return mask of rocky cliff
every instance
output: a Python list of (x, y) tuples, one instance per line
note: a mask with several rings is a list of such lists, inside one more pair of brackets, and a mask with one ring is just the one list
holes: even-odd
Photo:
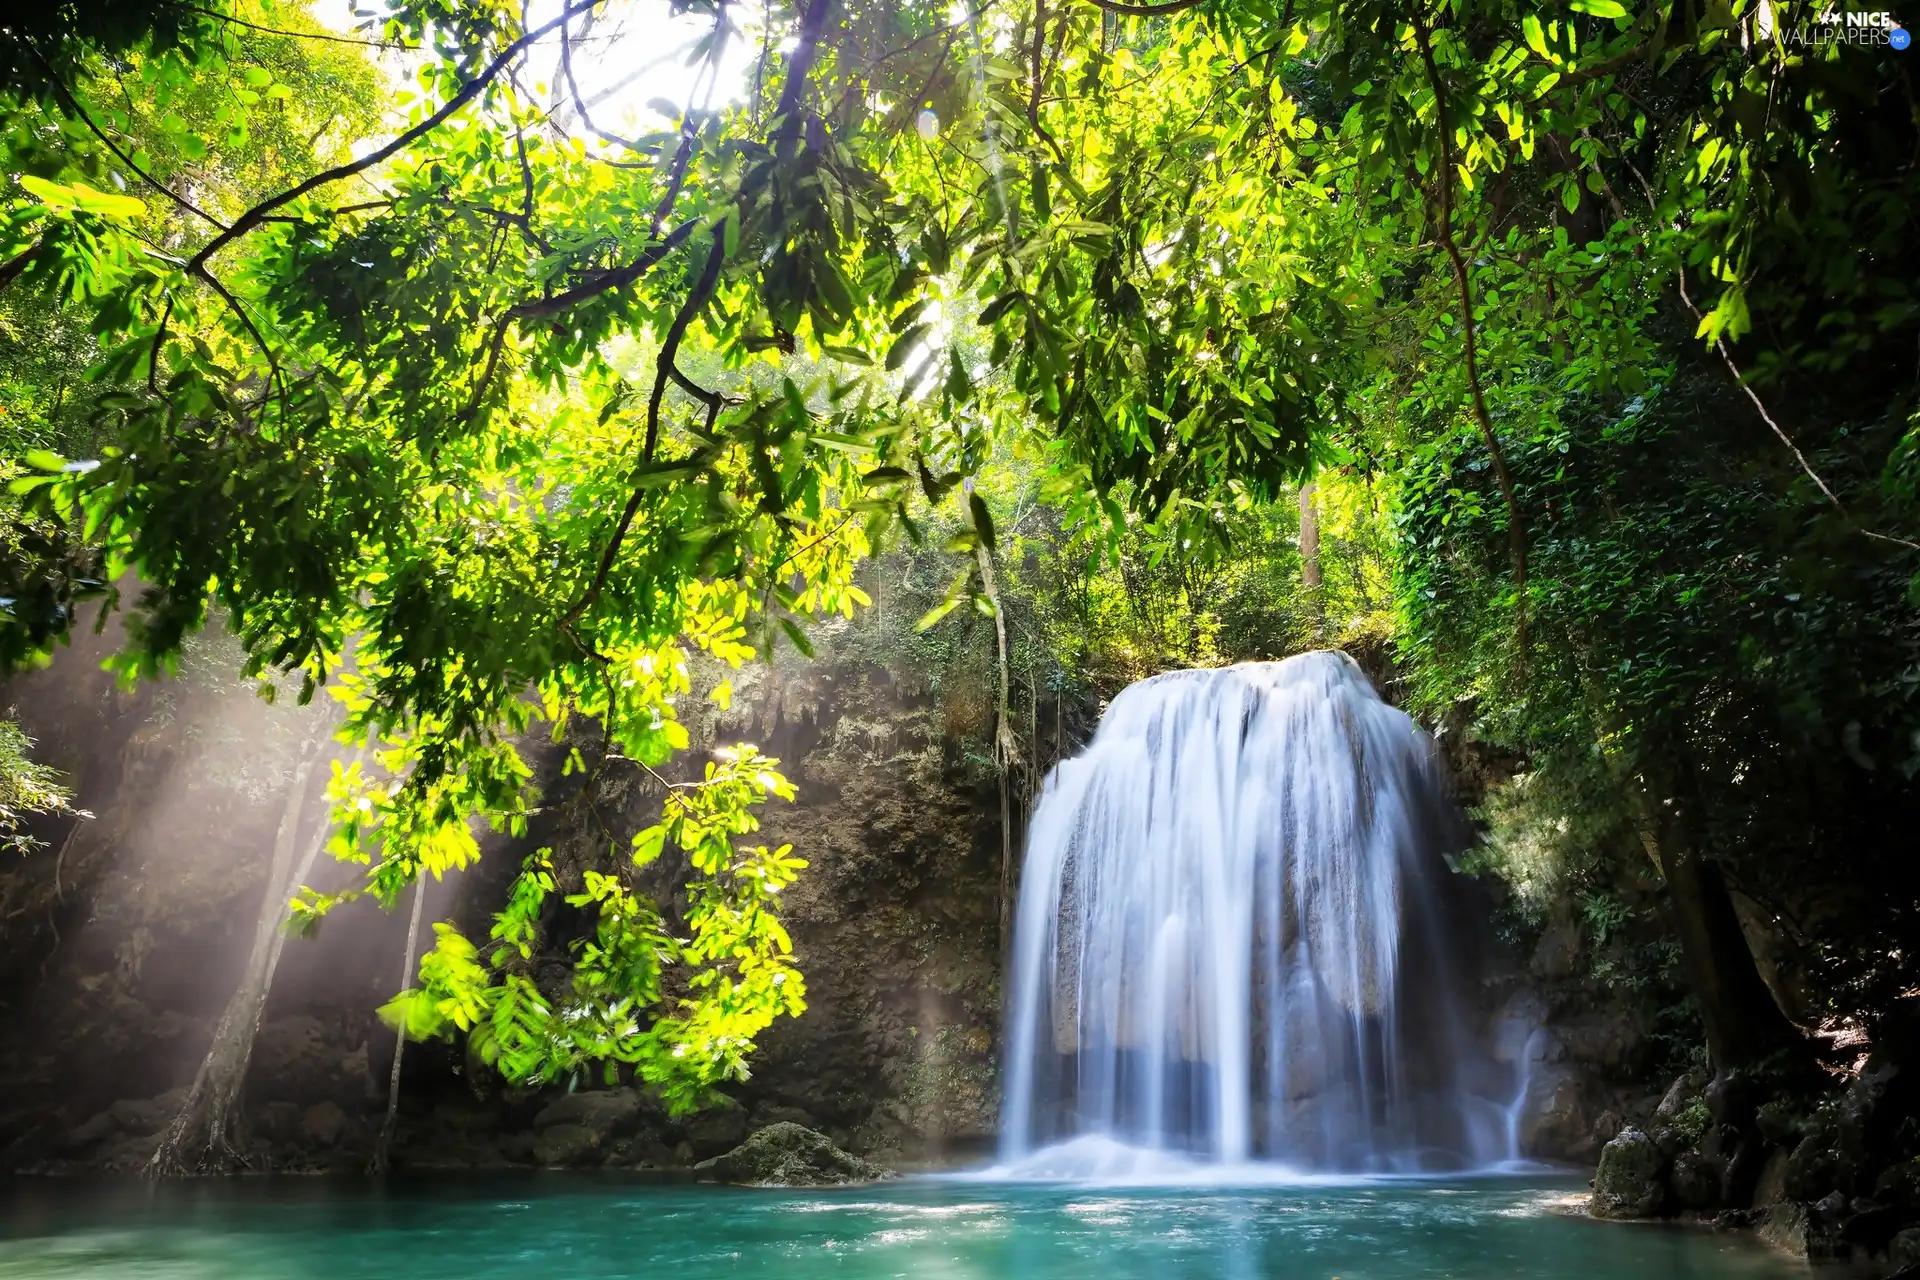
[[(408, 1045), (394, 1160), (402, 1169), (541, 1165), (681, 1168), (728, 1150), (757, 1127), (789, 1121), (816, 1128), (853, 1153), (905, 1164), (962, 1160), (985, 1154), (997, 1117), (1001, 858), (1000, 797), (991, 761), (991, 655), (973, 639), (934, 663), (889, 661), (866, 621), (822, 626), (814, 662), (793, 656), (737, 674), (731, 710), (689, 697), (693, 762), (712, 745), (747, 740), (781, 759), (799, 799), (763, 810), (765, 840), (791, 844), (811, 865), (783, 904), (811, 1007), (763, 1034), (751, 1078), (730, 1089), (731, 1103), (677, 1122), (640, 1090), (592, 1078), (540, 1091), (510, 1089), (451, 1044)], [(69, 771), (90, 821), (39, 833), (48, 847), (0, 869), (1, 1084), (0, 1151), (12, 1170), (63, 1173), (140, 1168), (182, 1098), (240, 970), (265, 891), (266, 866), (302, 754), (326, 736), (324, 711), (265, 701), (230, 677), (238, 656), (224, 640), (197, 642), (178, 679), (124, 692), (98, 670), (111, 638), (96, 638), (6, 692), (43, 759)], [(288, 942), (254, 1050), (243, 1101), (254, 1166), (287, 1170), (365, 1168), (382, 1118), (394, 1039), (371, 1012), (400, 986), (406, 920), (361, 901), (330, 917), (317, 937)], [(1650, 1111), (1644, 1032), (1630, 1009), (1581, 984), (1573, 957), (1591, 942), (1572, 924), (1495, 964), (1483, 1004), (1502, 1052), (1528, 1081), (1521, 1136), (1532, 1155), (1588, 1159), (1625, 1119)], [(524, 842), (492, 841), (478, 869), (427, 887), (426, 914), (482, 935), (523, 855), (550, 846), (564, 881), (592, 858), (600, 824), (628, 831), (652, 822), (660, 797), (639, 775), (608, 771), (589, 808), (560, 766), (570, 746), (593, 747), (590, 733), (578, 743), (528, 742), (547, 799)], [(1039, 767), (1086, 737), (1100, 709), (1095, 693), (1024, 708)], [(575, 921), (562, 908), (549, 923), (545, 964), (558, 981)], [(1492, 764), (1468, 752), (1454, 763), (1468, 804)], [(322, 888), (348, 884), (359, 870), (323, 862), (314, 878)], [(670, 905), (677, 887), (668, 868), (649, 887)], [(1017, 824), (1027, 797), (1017, 788), (1008, 806)]]
[[(745, 672), (730, 713), (707, 712), (695, 748), (748, 739), (780, 758), (800, 797), (764, 813), (767, 841), (792, 844), (812, 865), (785, 902), (786, 919), (810, 986), (809, 1013), (772, 1027), (733, 1103), (676, 1124), (640, 1093), (583, 1080), (577, 1093), (510, 1091), (447, 1045), (408, 1046), (395, 1164), (433, 1167), (546, 1164), (684, 1165), (726, 1150), (759, 1125), (795, 1120), (858, 1152), (911, 1162), (979, 1153), (992, 1133), (997, 1089), (999, 808), (993, 777), (980, 768), (978, 691), (900, 678), (881, 663), (827, 659)], [(97, 668), (109, 642), (98, 638), (6, 691), (41, 758), (68, 771), (90, 821), (39, 833), (46, 849), (0, 869), (5, 1039), (0, 1039), (0, 1147), (10, 1168), (33, 1171), (131, 1170), (144, 1162), (193, 1073), (239, 970), (262, 899), (266, 863), (301, 751), (326, 734), (323, 712), (267, 703), (227, 677), (237, 655), (217, 639), (197, 646), (179, 679), (123, 692)], [(367, 1163), (383, 1109), (394, 1038), (371, 1013), (400, 984), (405, 922), (362, 901), (329, 918), (317, 938), (290, 940), (259, 1032), (245, 1093), (249, 1136), (260, 1168), (357, 1168)], [(551, 800), (523, 848), (496, 840), (477, 871), (428, 888), (427, 919), (454, 918), (481, 932), (519, 858), (539, 842), (566, 856), (591, 838), (560, 774), (561, 748), (529, 745)], [(616, 777), (596, 800), (602, 820), (638, 828), (657, 814), (658, 793)], [(326, 887), (347, 883), (356, 869), (322, 864), (316, 878)], [(569, 922), (561, 918), (548, 942), (558, 964)]]

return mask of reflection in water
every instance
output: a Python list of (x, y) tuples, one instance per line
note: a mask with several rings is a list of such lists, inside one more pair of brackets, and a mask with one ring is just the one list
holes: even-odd
[(1545, 1212), (1578, 1183), (1385, 1181), (1171, 1189), (992, 1183), (973, 1178), (924, 1178), (845, 1192), (796, 1193), (647, 1185), (607, 1177), (552, 1175), (373, 1186), (291, 1179), (165, 1187), (14, 1186), (0, 1213), (0, 1278), (66, 1277), (89, 1280), (549, 1280), (704, 1280), (708, 1277), (766, 1275), (791, 1280), (873, 1280), (901, 1276), (949, 1280), (1394, 1280), (1441, 1276), (1568, 1280), (1769, 1279), (1803, 1273), (1741, 1238), (1683, 1229), (1597, 1224)]

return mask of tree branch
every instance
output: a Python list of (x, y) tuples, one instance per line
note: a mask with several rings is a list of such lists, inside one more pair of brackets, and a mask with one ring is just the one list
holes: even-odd
[(772, 138), (777, 150), (785, 148), (800, 136), (802, 122), (800, 114), (801, 99), (815, 59), (831, 0), (806, 0), (807, 6), (803, 12), (796, 46), (789, 60), (787, 74), (774, 115), (779, 124)]
[[(676, 376), (677, 351), (693, 319), (711, 297), (726, 257), (724, 238), (716, 231), (703, 272), (678, 312), (663, 341), (657, 360), (655, 384), (649, 401), (647, 427), (640, 468), (651, 466), (659, 440), (660, 412), (667, 383)], [(561, 623), (567, 628), (594, 603), (605, 584), (618, 553), (643, 501), (645, 490), (636, 484), (622, 511), (586, 592), (567, 612)], [(714, 397), (708, 401), (709, 432), (718, 412), (718, 393), (702, 393)]]
[(49, 62), (33, 46), (28, 45), (34, 57), (40, 64), (49, 82), (68, 109), (102, 142), (112, 154), (144, 183), (167, 197), (183, 210), (204, 220), (224, 232), (226, 225), (165, 185), (142, 168), (106, 134), (57, 75)]
[(590, 9), (604, 0), (572, 0), (557, 17), (518, 38), (432, 115), (366, 156), (323, 171), (250, 208), (198, 252), (188, 266), (198, 270), (220, 250), (263, 223), (269, 213), (314, 190), (365, 171), (404, 150), (435, 129), (481, 94), (524, 51), (580, 13)]
[(570, 25), (561, 26), (561, 60), (562, 72), (583, 125), (591, 132), (606, 141), (638, 154), (646, 154), (646, 149), (636, 142), (601, 128), (594, 123), (589, 113), (587, 102), (579, 87), (573, 68), (571, 53), (572, 41)]
[(1431, 34), (1423, 13), (1416, 5), (1411, 18), (1421, 56), (1435, 100), (1436, 130), (1440, 144), (1439, 217), (1441, 242), (1452, 266), (1461, 305), (1465, 367), (1474, 415), (1487, 446), (1508, 514), (1510, 554), (1515, 576), (1516, 604), (1516, 637), (1523, 660), (1527, 647), (1527, 541), (1517, 506), (1515, 487), (1486, 404), (1478, 366), (1477, 340), (1470, 273), (1452, 230), (1452, 172), (1454, 165), (1450, 122), (1444, 86), (1431, 49)]
[(420, 47), (402, 43), (369, 40), (329, 33), (301, 32), (267, 26), (243, 20), (224, 13), (193, 5), (182, 5), (185, 11), (216, 19), (227, 24), (265, 34), (298, 39), (346, 44), (392, 51), (415, 51)]
[(1163, 3), (1135, 4), (1122, 3), (1118, 0), (1086, 0), (1103, 11), (1123, 16), (1151, 17), (1171, 14), (1195, 7), (1203, 0), (1167, 0)]
[(638, 279), (685, 241), (701, 223), (691, 219), (677, 227), (663, 238), (648, 246), (633, 263), (608, 270), (573, 288), (550, 297), (532, 300), (517, 305), (505, 314), (512, 318), (521, 320), (542, 318), (560, 313), (579, 303), (604, 293), (622, 288)]

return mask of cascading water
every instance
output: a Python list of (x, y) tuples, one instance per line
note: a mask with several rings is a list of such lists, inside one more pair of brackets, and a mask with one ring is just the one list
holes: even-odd
[[(1051, 775), (1031, 822), (1012, 953), (1002, 1160), (1037, 1171), (1126, 1172), (1159, 1162), (1235, 1165), (1256, 1159), (1321, 1170), (1409, 1172), (1481, 1166), (1514, 1157), (1505, 1101), (1513, 1084), (1476, 1041), (1465, 1003), (1465, 972), (1447, 905), (1445, 852), (1460, 832), (1430, 740), (1402, 713), (1385, 704), (1346, 655), (1316, 651), (1279, 662), (1169, 673), (1136, 683), (1114, 699), (1089, 747)], [(1127, 1165), (1084, 1168), (1090, 1150)]]

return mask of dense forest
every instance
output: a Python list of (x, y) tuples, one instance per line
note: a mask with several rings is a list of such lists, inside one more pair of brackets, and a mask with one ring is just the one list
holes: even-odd
[[(1153, 672), (1343, 647), (1459, 761), (1480, 761), (1471, 872), (1516, 947), (1567, 920), (1585, 932), (1590, 977), (1645, 1003), (1660, 1046), (1653, 1071), (1690, 1080), (1637, 1211), (1745, 1209), (1773, 1152), (1824, 1231), (1875, 1247), (1920, 1209), (1920, 901), (1907, 878), (1920, 806), (1920, 118), (1904, 35), (1796, 0), (1080, 0), (461, 3), (407, 0), (330, 25), (292, 0), (60, 0), (0, 21), (6, 193), (0, 233), (0, 464), (5, 470), (0, 663), (24, 672), (97, 627), (125, 635), (109, 666), (125, 683), (172, 678), (203, 631), (232, 634), (230, 677), (317, 711), (298, 767), (331, 809), (330, 855), (359, 869), (325, 893), (276, 850), (298, 930), (363, 897), (406, 911), (414, 883), (467, 869), (487, 830), (521, 836), (542, 808), (527, 743), (563, 742), (576, 799), (613, 784), (651, 786), (651, 822), (605, 826), (594, 866), (529, 855), (484, 934), (438, 923), (385, 1016), (414, 1040), (456, 1038), (511, 1083), (623, 1074), (687, 1112), (748, 1071), (758, 1036), (807, 1002), (778, 907), (809, 851), (755, 840), (761, 814), (795, 796), (777, 761), (746, 744), (693, 758), (689, 725), (733, 696), (727, 670), (812, 653), (824, 620), (886, 615), (856, 634), (888, 661), (980, 669), (977, 766), (1000, 792), (1003, 930), (1023, 810), (1068, 736), (1049, 722)], [(15, 726), (0, 723), (0, 836), (24, 858), (74, 803)], [(230, 1104), (214, 1071), (161, 1153), (181, 1167), (220, 1166)], [(530, 961), (562, 908), (591, 920), (561, 979)], [(666, 858), (686, 881), (668, 914), (641, 869)]]

